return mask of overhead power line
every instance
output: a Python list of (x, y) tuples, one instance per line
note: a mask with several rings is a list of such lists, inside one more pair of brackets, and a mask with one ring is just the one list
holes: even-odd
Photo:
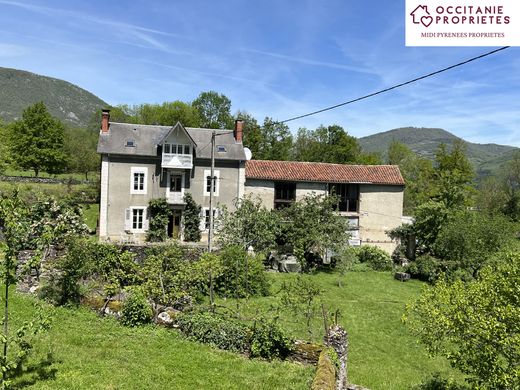
[(439, 70), (413, 79), (378, 91), (364, 96), (328, 107), (315, 111), (278, 122), (279, 123), (284, 123), (295, 120), (310, 116), (337, 108), (343, 106), (350, 104), (375, 96), (401, 87), (433, 76), (461, 66), (477, 60), (491, 55), (509, 48), (509, 46), (505, 46), (491, 51), (464, 61)]

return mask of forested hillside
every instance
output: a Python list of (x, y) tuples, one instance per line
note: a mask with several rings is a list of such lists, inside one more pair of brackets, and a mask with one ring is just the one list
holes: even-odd
[(0, 67), (0, 117), (7, 122), (21, 118), (23, 110), (29, 106), (42, 101), (52, 115), (64, 122), (75, 127), (86, 127), (96, 110), (107, 106), (107, 103), (91, 93), (69, 82), (20, 70)]

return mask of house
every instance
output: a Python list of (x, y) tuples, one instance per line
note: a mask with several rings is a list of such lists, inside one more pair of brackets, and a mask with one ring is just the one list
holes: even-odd
[[(259, 197), (267, 208), (281, 208), (311, 193), (320, 194), (334, 193), (339, 197), (338, 212), (348, 218), (351, 228), (351, 245), (360, 245), (365, 243), (379, 246), (390, 253), (396, 246), (384, 232), (401, 224), (403, 199), (404, 181), (397, 166), (370, 166), (317, 163), (247, 160), (246, 151), (242, 143), (243, 121), (236, 121), (234, 130), (216, 130), (185, 127), (178, 123), (172, 126), (141, 125), (110, 122), (109, 110), (103, 111), (98, 147), (102, 159), (99, 228), (99, 236), (101, 240), (144, 242), (149, 222), (147, 207), (151, 199), (164, 198), (173, 210), (167, 229), (169, 237), (182, 238), (182, 217), (185, 206), (184, 194), (189, 192), (197, 204), (201, 205), (200, 227), (203, 239), (207, 238), (210, 217), (209, 212), (210, 192), (213, 184), (213, 198), (214, 216), (218, 217), (219, 209), (224, 205), (230, 210), (234, 209), (234, 201), (248, 195)], [(211, 180), (212, 133), (216, 135), (213, 151), (215, 161), (214, 180)]]
[[(182, 237), (182, 215), (185, 205), (183, 195), (189, 191), (197, 204), (202, 205), (201, 226), (202, 233), (207, 233), (209, 224), (209, 204), (211, 185), (211, 137), (215, 131), (213, 198), (214, 204), (225, 205), (232, 211), (235, 199), (243, 196), (244, 190), (246, 157), (242, 143), (242, 121), (237, 121), (234, 130), (216, 130), (185, 127), (178, 123), (173, 126), (140, 125), (110, 122), (109, 109), (102, 112), (102, 121), (97, 150), (101, 155), (101, 174), (99, 236), (101, 240), (130, 240), (144, 242), (149, 222), (147, 207), (151, 199), (164, 197), (173, 210), (168, 225), (168, 236), (178, 238)], [(213, 214), (218, 215), (218, 205)]]
[(338, 197), (338, 212), (348, 219), (351, 230), (350, 244), (355, 246), (363, 244), (375, 245), (391, 253), (397, 245), (387, 236), (386, 231), (401, 225), (402, 221), (404, 181), (397, 165), (354, 165), (281, 161), (258, 161), (252, 160), (246, 162), (245, 183), (245, 194), (260, 198), (266, 208), (281, 208), (311, 193), (323, 195), (335, 193)]

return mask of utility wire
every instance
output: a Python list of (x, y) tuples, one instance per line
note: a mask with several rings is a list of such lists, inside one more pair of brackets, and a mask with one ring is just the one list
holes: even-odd
[(491, 55), (509, 48), (509, 46), (505, 46), (500, 48), (469, 59), (467, 60), (436, 71), (416, 78), (393, 86), (358, 98), (341, 103), (328, 107), (312, 112), (294, 117), (278, 122), (279, 123), (285, 123), (327, 111), (356, 102), (393, 90), (401, 87), (433, 76), (447, 71), (452, 69), (469, 63), (477, 60)]

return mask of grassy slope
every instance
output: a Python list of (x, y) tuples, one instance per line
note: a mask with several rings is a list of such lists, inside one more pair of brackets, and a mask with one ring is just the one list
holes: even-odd
[[(51, 331), (39, 340), (36, 346), (40, 360), (51, 350), (55, 361), (49, 368), (56, 370), (55, 378), (32, 380), (29, 374), (20, 379), (31, 389), (202, 389), (308, 389), (315, 368), (279, 362), (270, 363), (257, 360), (250, 360), (244, 357), (185, 340), (176, 332), (153, 326), (138, 329), (126, 328), (111, 319), (103, 319), (85, 309), (73, 309), (57, 308)], [(32, 302), (30, 298), (14, 294), (12, 315), (16, 320), (28, 319)]]
[[(414, 297), (418, 296), (424, 283), (416, 281), (402, 282), (395, 281), (389, 273), (368, 272), (348, 273), (342, 282), (342, 288), (338, 288), (339, 275), (324, 273), (308, 276), (318, 283), (324, 292), (323, 301), (329, 311), (341, 310), (339, 322), (348, 331), (350, 340), (349, 377), (353, 383), (361, 384), (373, 390), (397, 390), (408, 389), (419, 383), (431, 373), (438, 371), (448, 376), (458, 375), (449, 367), (448, 362), (440, 358), (432, 359), (428, 357), (423, 347), (417, 344), (416, 340), (401, 322), (405, 304)], [(298, 337), (304, 339), (309, 339), (304, 320), (300, 317), (295, 318), (292, 313), (285, 311), (280, 316), (285, 327)], [(246, 316), (255, 313), (257, 305), (266, 309), (276, 301), (275, 297), (251, 299), (247, 307), (240, 308)], [(317, 341), (321, 341), (323, 334), (323, 319), (315, 318), (313, 325), (314, 333), (312, 337)], [(275, 274), (271, 276), (274, 280), (273, 292), (279, 289), (282, 282), (294, 277), (294, 275)], [(228, 304), (234, 308), (234, 302)]]

